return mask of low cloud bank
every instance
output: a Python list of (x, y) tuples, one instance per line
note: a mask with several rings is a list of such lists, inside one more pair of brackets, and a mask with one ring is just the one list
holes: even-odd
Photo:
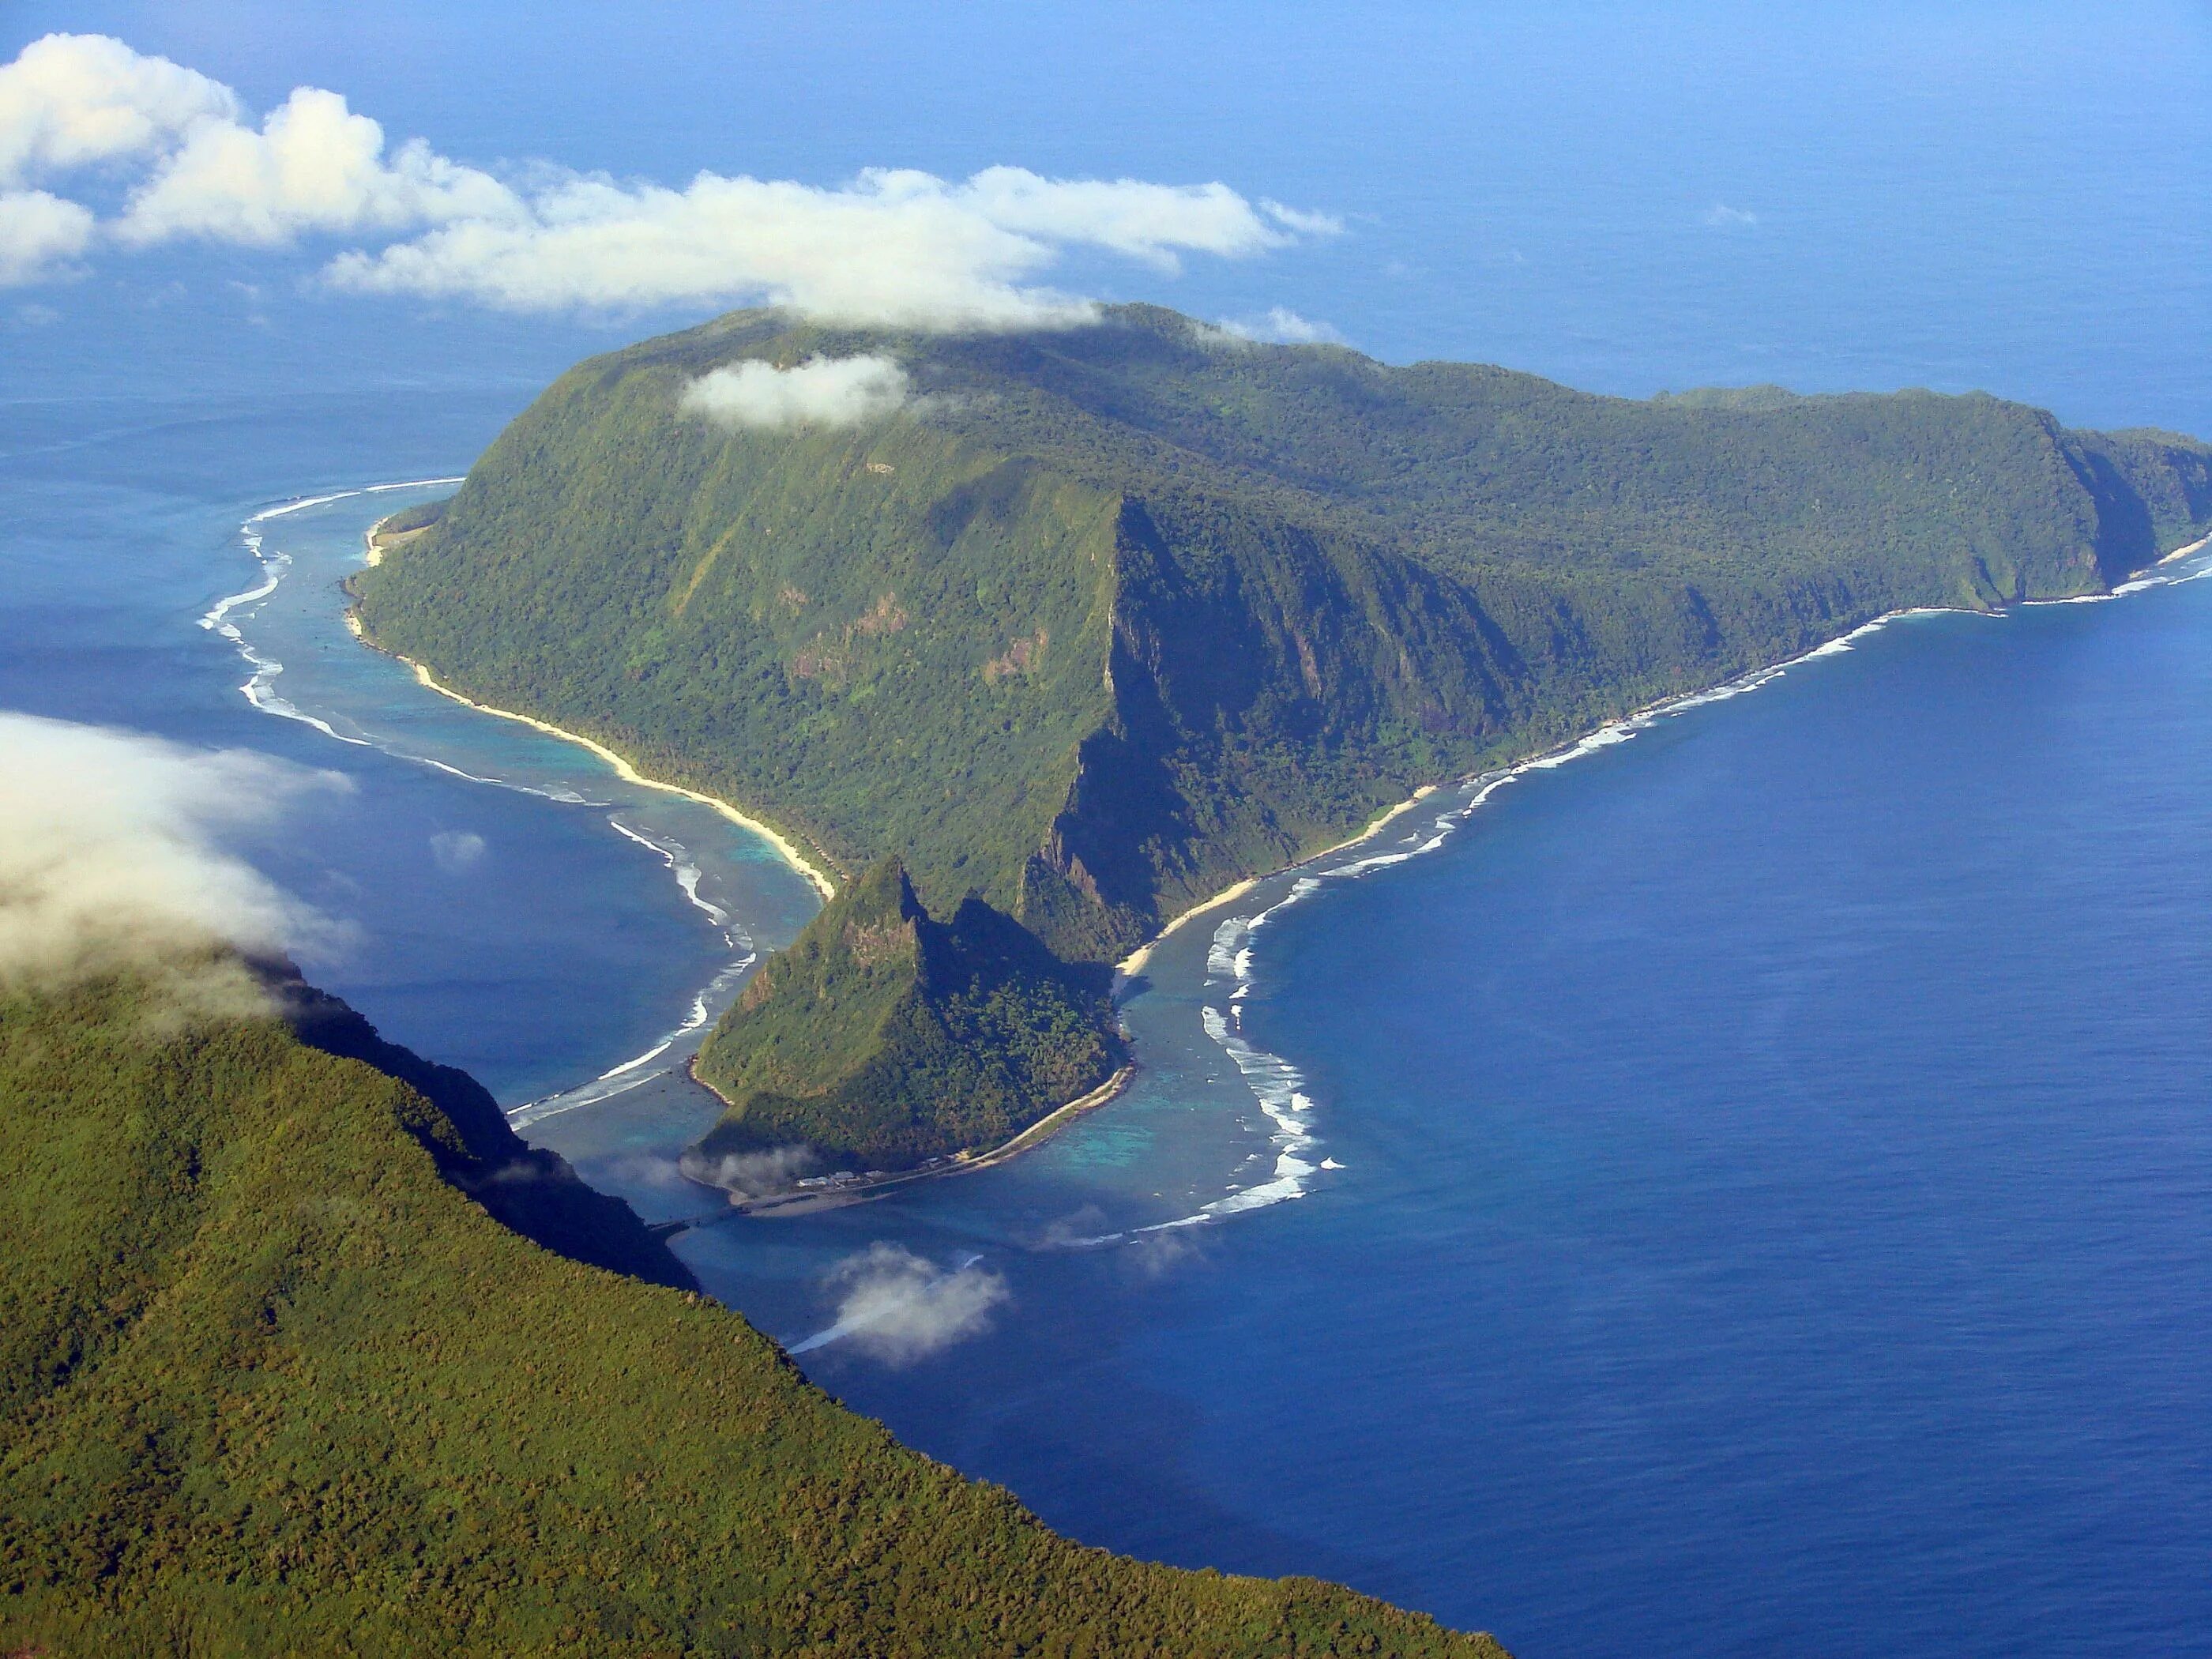
[[(246, 752), (197, 750), (135, 732), (0, 712), (0, 985), (64, 985), (125, 969), (162, 969), (226, 944), (258, 953), (325, 956), (343, 945), (344, 928), (289, 896), (219, 844), (225, 836), (269, 823), (305, 797), (349, 790), (348, 780)], [(240, 975), (210, 992), (243, 994)]]
[(816, 1172), (820, 1161), (811, 1149), (800, 1144), (750, 1152), (726, 1154), (710, 1161), (687, 1153), (682, 1173), (690, 1180), (724, 1188), (734, 1201), (787, 1191), (799, 1178)]
[[(106, 35), (48, 34), (0, 69), (0, 284), (64, 276), (99, 240), (135, 248), (187, 238), (273, 247), (310, 235), (380, 236), (385, 244), (341, 252), (324, 270), (332, 286), (350, 291), (459, 298), (519, 311), (706, 302), (767, 302), (845, 322), (963, 330), (1065, 325), (1092, 320), (1097, 306), (1036, 281), (1071, 250), (1101, 249), (1172, 275), (1186, 254), (1245, 258), (1341, 231), (1335, 217), (1245, 197), (1222, 182), (1175, 185), (1137, 179), (1052, 179), (1017, 167), (993, 167), (957, 182), (909, 169), (872, 168), (834, 188), (702, 172), (681, 189), (538, 164), (504, 177), (441, 155), (419, 138), (389, 148), (382, 126), (330, 89), (301, 87), (257, 125), (228, 87)], [(31, 184), (93, 168), (131, 179), (119, 213), (106, 221)]]
[(1237, 340), (1250, 343), (1295, 344), (1322, 343), (1340, 343), (1344, 337), (1331, 325), (1310, 319), (1284, 307), (1275, 307), (1259, 317), (1226, 319), (1217, 325), (1222, 332)]
[(973, 1257), (949, 1271), (896, 1244), (880, 1242), (842, 1263), (831, 1274), (831, 1283), (842, 1288), (836, 1322), (827, 1329), (793, 1346), (791, 1352), (801, 1353), (836, 1342), (894, 1366), (907, 1364), (988, 1329), (994, 1310), (1010, 1297), (1003, 1277), (983, 1267)]
[(690, 383), (679, 399), (679, 409), (724, 426), (765, 428), (857, 426), (886, 417), (907, 403), (910, 394), (908, 375), (896, 361), (883, 356), (855, 356), (841, 358), (811, 358), (785, 370), (757, 360), (715, 369)]

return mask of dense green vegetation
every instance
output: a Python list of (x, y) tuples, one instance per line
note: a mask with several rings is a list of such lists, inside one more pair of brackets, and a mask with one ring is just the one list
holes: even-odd
[[(1057, 1107), (1100, 1085), (1121, 1060), (1105, 977), (1061, 963), (1015, 922), (972, 897), (945, 924), (928, 916), (896, 860), (886, 860), (838, 895), (793, 944), (757, 973), (701, 1056), (697, 1073), (732, 1103), (730, 1112), (685, 1160), (686, 1173), (718, 1184), (744, 1186), (750, 1155), (804, 1145), (814, 1170), (899, 1170), (933, 1158), (1001, 1143)], [(797, 1167), (771, 1165), (763, 1173), (788, 1176)]]
[[(962, 338), (830, 329), (750, 312), (586, 362), (558, 380), (493, 445), (441, 519), (359, 582), (369, 634), (477, 696), (594, 734), (656, 773), (745, 803), (811, 842), (847, 875), (896, 854), (939, 915), (973, 890), (1071, 961), (1109, 961), (1193, 901), (1337, 838), (1415, 787), (1534, 752), (1631, 708), (1791, 655), (1900, 605), (1982, 606), (2100, 592), (2212, 523), (2212, 449), (2172, 434), (2069, 432), (2042, 411), (1978, 394), (1796, 397), (1771, 386), (1638, 401), (1592, 396), (1503, 369), (1440, 362), (1393, 368), (1336, 346), (1254, 346), (1157, 308), (1118, 307), (1097, 327)], [(857, 428), (726, 429), (682, 411), (684, 388), (716, 366), (866, 351), (896, 356), (921, 395), (897, 416)]]
[(399, 1076), (310, 1045), (291, 1028), (457, 1088), (329, 1004), (186, 1028), (154, 1007), (143, 981), (118, 978), (57, 994), (0, 993), (0, 1650), (63, 1656), (716, 1655), (1489, 1655), (1497, 1647), (1315, 1581), (1261, 1582), (1145, 1565), (1055, 1538), (998, 1489), (959, 1479), (827, 1399), (744, 1322), (697, 1296), (578, 1264), (511, 1232), (443, 1176), (483, 1139)]
[(407, 1085), (434, 1109), (401, 1120), (431, 1156), (441, 1175), (514, 1231), (573, 1259), (682, 1290), (698, 1289), (695, 1277), (640, 1222), (626, 1203), (588, 1188), (557, 1154), (527, 1145), (514, 1131), (491, 1094), (465, 1072), (430, 1061), (381, 1039), (369, 1023), (343, 1002), (304, 984), (289, 964), (262, 969), (295, 1038), (322, 1053), (362, 1062)]
[[(361, 580), (361, 611), (374, 636), (488, 698), (605, 736), (650, 766), (753, 804), (806, 836), (848, 872), (897, 854), (940, 913), (972, 888), (1071, 956), (1096, 957), (1140, 938), (1169, 910), (1346, 830), (1414, 785), (1550, 742), (1613, 712), (1791, 653), (1899, 605), (1984, 605), (2099, 591), (2212, 521), (2212, 450), (2170, 434), (2070, 433), (2039, 411), (1977, 394), (1796, 398), (1771, 388), (1638, 401), (1589, 396), (1504, 369), (1435, 362), (1390, 368), (1340, 348), (1233, 343), (1172, 313), (1126, 307), (1096, 328), (963, 338), (834, 331), (749, 313), (587, 362), (563, 377), (487, 452), (440, 522)], [(726, 430), (678, 411), (681, 388), (718, 364), (866, 350), (897, 355), (927, 398), (897, 417), (858, 429)]]
[(388, 515), (380, 522), (379, 529), (382, 534), (398, 535), (428, 527), (442, 518), (446, 505), (445, 500), (439, 499), (407, 507)]

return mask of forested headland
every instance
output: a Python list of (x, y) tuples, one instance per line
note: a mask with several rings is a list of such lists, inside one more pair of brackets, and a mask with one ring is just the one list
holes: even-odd
[[(1339, 346), (1260, 346), (1158, 307), (1119, 307), (1092, 327), (965, 337), (842, 330), (752, 311), (587, 362), (558, 380), (490, 448), (450, 502), (357, 584), (368, 634), (471, 696), (592, 735), (659, 776), (741, 803), (813, 845), (845, 879), (896, 857), (930, 916), (987, 905), (1075, 969), (1113, 962), (1194, 902), (1340, 838), (1416, 787), (1532, 754), (1629, 710), (1794, 655), (1899, 606), (1980, 607), (2100, 592), (2212, 524), (2212, 449), (2169, 433), (2072, 431), (2043, 411), (1982, 394), (1797, 397), (1771, 387), (1634, 400), (1590, 395), (1495, 367), (1431, 362), (1392, 368)], [(699, 1067), (775, 1109), (775, 1133), (831, 1146), (866, 1073), (876, 1120), (908, 1125), (876, 1146), (942, 1146), (971, 1088), (946, 1092), (941, 1048), (862, 1036), (848, 1009), (817, 1042), (795, 1035), (811, 1014), (761, 991), (731, 1012)], [(733, 426), (696, 413), (686, 394), (714, 371), (861, 355), (896, 363), (908, 395), (859, 422)], [(1030, 975), (961, 1042), (1054, 1041), (1073, 997)], [(812, 1054), (771, 1085), (769, 1054)]]

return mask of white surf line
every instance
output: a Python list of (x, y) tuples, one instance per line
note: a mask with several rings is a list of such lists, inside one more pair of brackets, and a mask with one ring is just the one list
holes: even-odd
[[(270, 520), (362, 495), (463, 483), (461, 476), (388, 482), (295, 499), (256, 511), (241, 522), (240, 534), (246, 550), (261, 564), (264, 579), (252, 588), (220, 599), (199, 619), (199, 626), (226, 638), (254, 670), (240, 690), (259, 712), (305, 723), (336, 741), (370, 748), (410, 763), (425, 765), (470, 782), (511, 790), (568, 805), (606, 806), (570, 789), (550, 790), (474, 774), (445, 761), (338, 732), (329, 722), (301, 709), (270, 690), (284, 665), (256, 651), (231, 619), (232, 611), (258, 604), (275, 592), (294, 563), (289, 555), (278, 550), (264, 556), (264, 535), (256, 527)], [(511, 1124), (519, 1126), (608, 1098), (669, 1074), (670, 1067), (632, 1076), (708, 1021), (710, 1001), (757, 961), (757, 946), (725, 910), (698, 893), (702, 872), (679, 842), (664, 843), (610, 817), (609, 824), (624, 837), (655, 854), (668, 866), (686, 900), (707, 915), (740, 956), (696, 993), (684, 1022), (645, 1053), (616, 1066), (583, 1085), (505, 1111)]]
[[(572, 789), (544, 789), (495, 776), (475, 774), (434, 757), (416, 754), (392, 744), (341, 733), (328, 722), (301, 709), (270, 689), (276, 677), (284, 672), (282, 661), (258, 654), (227, 617), (234, 607), (257, 602), (274, 592), (291, 566), (290, 556), (280, 552), (262, 559), (263, 536), (252, 527), (264, 520), (360, 495), (402, 489), (459, 484), (465, 480), (456, 476), (391, 482), (296, 499), (260, 510), (243, 521), (240, 533), (247, 551), (261, 561), (267, 575), (258, 586), (219, 600), (199, 623), (228, 639), (256, 672), (239, 690), (260, 711), (307, 724), (336, 741), (372, 749), (409, 763), (424, 765), (470, 782), (507, 789), (564, 804), (605, 807), (612, 803), (595, 801)], [(696, 895), (699, 871), (651, 840), (615, 825), (625, 836), (651, 848), (668, 862), (687, 898), (724, 927), (727, 914)], [(349, 631), (358, 632), (349, 616)]]
[[(1202, 1004), (1200, 1015), (1206, 1031), (1234, 1063), (1273, 1127), (1277, 1159), (1272, 1179), (1232, 1192), (1176, 1220), (1067, 1243), (1071, 1247), (1098, 1246), (1145, 1233), (1197, 1225), (1307, 1195), (1314, 1174), (1345, 1167), (1330, 1158), (1313, 1163), (1298, 1155), (1321, 1144), (1313, 1132), (1314, 1103), (1303, 1092), (1306, 1079), (1293, 1064), (1244, 1040), (1242, 1005), (1252, 990), (1256, 933), (1282, 911), (1321, 890), (1327, 880), (1358, 878), (1436, 850), (1504, 786), (1619, 744), (1665, 720), (1758, 690), (1803, 664), (1850, 652), (1856, 641), (1912, 616), (1956, 614), (2002, 619), (2009, 609), (2100, 601), (2212, 575), (2212, 567), (2169, 576), (2154, 574), (2211, 546), (2209, 535), (2172, 552), (2106, 594), (2026, 602), (1993, 612), (1910, 606), (1884, 614), (1797, 655), (1700, 691), (1671, 698), (1607, 723), (1571, 744), (1451, 787), (1473, 791), (1463, 801), (1437, 816), (1426, 839), (1401, 832), (1398, 850), (1364, 855), (1340, 865), (1319, 867), (1330, 857), (1368, 845), (1389, 832), (1391, 821), (1421, 799), (1419, 795), (1357, 839), (1289, 868), (1313, 872), (1297, 878), (1285, 896), (1251, 916), (1229, 916), (1218, 927), (1207, 956), (1207, 984), (1232, 983), (1226, 1011)], [(1188, 916), (1230, 901), (1269, 878), (1256, 878), (1183, 914)], [(1124, 963), (1124, 974), (1142, 966), (1145, 951)]]
[(2158, 587), (2179, 585), (2212, 574), (2212, 565), (2187, 574), (2160, 574), (2166, 568), (2212, 546), (2212, 534), (2174, 550), (2105, 593), (2083, 595), (2056, 599), (2021, 601), (2021, 608), (2037, 608), (2051, 605), (2100, 603)]
[(753, 941), (724, 909), (701, 896), (696, 890), (702, 873), (679, 842), (665, 842), (630, 828), (612, 816), (608, 823), (622, 836), (659, 856), (671, 868), (687, 899), (721, 930), (725, 941), (742, 954), (719, 971), (708, 985), (695, 994), (690, 1009), (683, 1022), (642, 1053), (607, 1070), (586, 1084), (506, 1109), (510, 1126), (520, 1127), (610, 1098), (641, 1084), (671, 1074), (671, 1066), (606, 1088), (600, 1086), (623, 1079), (665, 1054), (676, 1043), (706, 1024), (711, 1014), (710, 1000), (733, 986), (736, 979), (757, 963), (759, 955)]
[(410, 667), (419, 683), (429, 690), (479, 712), (525, 725), (588, 750), (627, 783), (697, 801), (771, 844), (787, 864), (813, 884), (825, 902), (835, 896), (835, 885), (830, 878), (801, 854), (793, 842), (764, 822), (751, 817), (722, 798), (646, 775), (619, 753), (594, 739), (528, 714), (478, 702), (441, 683), (425, 665), (394, 652), (393, 658)]
[(672, 1073), (673, 1067), (667, 1067), (606, 1084), (599, 1079), (553, 1097), (504, 1110), (503, 1114), (510, 1127), (520, 1129), (565, 1112), (601, 1103)]
[(750, 949), (750, 940), (730, 937), (731, 918), (728, 911), (701, 896), (697, 890), (703, 873), (699, 866), (690, 860), (688, 849), (672, 839), (665, 842), (630, 828), (611, 816), (608, 823), (621, 835), (655, 853), (666, 863), (689, 902), (703, 912), (718, 928), (724, 929), (732, 944)]
[(296, 499), (261, 510), (246, 520), (250, 524), (362, 495), (382, 493), (398, 489), (457, 485), (465, 482), (465, 474), (380, 483), (314, 496)]
[(519, 1128), (583, 1107), (597, 1103), (644, 1084), (674, 1073), (674, 1065), (633, 1075), (709, 1023), (714, 1004), (728, 996), (760, 957), (747, 941), (743, 955), (722, 969), (708, 984), (696, 994), (685, 1018), (644, 1053), (612, 1067), (585, 1084), (503, 1110), (509, 1125)]
[(257, 653), (229, 617), (233, 610), (258, 604), (275, 592), (292, 566), (290, 556), (281, 551), (264, 556), (264, 538), (256, 526), (273, 519), (356, 496), (397, 489), (433, 487), (463, 482), (459, 476), (390, 482), (299, 498), (260, 509), (248, 516), (240, 526), (240, 537), (246, 550), (262, 567), (264, 580), (256, 586), (217, 600), (199, 619), (199, 626), (229, 641), (253, 670), (240, 691), (260, 712), (306, 723), (335, 740), (360, 746), (375, 747), (366, 739), (349, 737), (337, 731), (329, 722), (306, 713), (273, 690), (274, 681), (284, 672), (282, 661)]
[(284, 670), (281, 661), (256, 651), (229, 617), (234, 609), (256, 605), (276, 591), (291, 566), (291, 558), (282, 551), (263, 557), (263, 538), (251, 527), (255, 520), (248, 519), (240, 533), (247, 551), (261, 563), (265, 577), (258, 586), (220, 599), (198, 619), (198, 626), (228, 640), (251, 667), (250, 677), (238, 689), (257, 709), (273, 715), (299, 720), (341, 742), (362, 744), (364, 740), (349, 738), (335, 730), (329, 723), (301, 710), (272, 690), (274, 681)]

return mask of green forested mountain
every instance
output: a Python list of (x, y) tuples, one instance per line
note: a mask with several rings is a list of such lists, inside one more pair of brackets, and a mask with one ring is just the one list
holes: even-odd
[[(657, 773), (743, 801), (810, 841), (847, 875), (895, 854), (938, 915), (973, 890), (1073, 961), (1109, 961), (1199, 897), (1334, 840), (1415, 787), (1534, 751), (1627, 709), (1792, 654), (1899, 605), (1976, 605), (2100, 592), (2212, 522), (2212, 450), (2172, 434), (2070, 432), (2041, 411), (1981, 395), (1796, 397), (1771, 387), (1638, 401), (1593, 396), (1503, 369), (1442, 362), (1391, 368), (1339, 347), (1252, 345), (1154, 307), (1118, 307), (1097, 327), (947, 337), (831, 329), (750, 312), (586, 362), (559, 380), (488, 451), (441, 517), (360, 580), (360, 611), (371, 635), (472, 693), (599, 736)], [(684, 389), (717, 367), (861, 353), (895, 356), (916, 393), (896, 414), (860, 425), (730, 429), (684, 411)]]
[[(1412, 787), (1559, 738), (1611, 713), (1798, 651), (1899, 605), (1981, 605), (2099, 591), (2212, 521), (2212, 451), (2179, 437), (2068, 432), (2043, 412), (1985, 397), (1698, 394), (1643, 402), (1591, 396), (1503, 369), (1438, 362), (1391, 368), (1340, 348), (1231, 343), (1174, 313), (1127, 307), (1095, 328), (966, 338), (833, 331), (748, 313), (586, 362), (558, 380), (483, 457), (440, 522), (361, 580), (361, 612), (373, 635), (473, 691), (611, 739), (651, 766), (752, 804), (804, 834), (848, 873), (895, 854), (940, 914), (973, 888), (1069, 956), (1097, 957), (1130, 945), (1179, 906), (1340, 832)], [(678, 410), (682, 388), (715, 366), (869, 351), (896, 356), (923, 396), (900, 415), (861, 427), (729, 431)]]
[(827, 1167), (896, 1170), (965, 1148), (1001, 1143), (1052, 1109), (1102, 1084), (1121, 1058), (1104, 976), (1060, 963), (1024, 929), (977, 899), (966, 900), (946, 924), (927, 915), (898, 860), (887, 859), (839, 894), (792, 945), (757, 973), (698, 1066), (698, 1075), (731, 1102), (732, 1110), (686, 1160), (696, 1178), (732, 1184), (724, 1160), (805, 1143)]
[[(1311, 1580), (1255, 1581), (1146, 1565), (1055, 1538), (1000, 1490), (963, 1480), (828, 1400), (744, 1321), (696, 1296), (584, 1265), (517, 1236), (456, 1187), (505, 1151), (413, 1084), (458, 1099), (466, 1081), (378, 1042), (350, 1012), (321, 1000), (295, 1000), (292, 1018), (235, 1018), (185, 1028), (158, 1013), (143, 981), (118, 977), (63, 992), (0, 991), (0, 1650), (56, 1656), (713, 1655), (1490, 1655), (1497, 1646)], [(581, 1215), (587, 1249), (651, 1247), (635, 1220)], [(534, 1213), (541, 1237), (565, 1248), (580, 1217), (556, 1205)], [(508, 1184), (558, 1183), (562, 1170), (528, 1164)]]

